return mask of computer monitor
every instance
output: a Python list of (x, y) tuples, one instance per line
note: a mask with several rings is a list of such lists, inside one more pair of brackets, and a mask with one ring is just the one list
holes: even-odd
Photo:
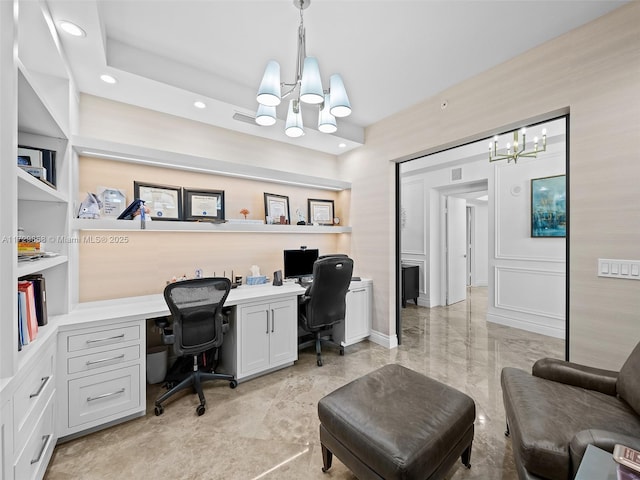
[(298, 278), (312, 275), (313, 271), (313, 265), (319, 255), (319, 249), (300, 249), (298, 250), (284, 250), (284, 278)]

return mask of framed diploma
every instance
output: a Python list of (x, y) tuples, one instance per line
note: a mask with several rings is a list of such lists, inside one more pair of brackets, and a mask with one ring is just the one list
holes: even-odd
[(289, 224), (290, 222), (289, 200), (288, 196), (277, 195), (277, 194), (264, 193), (265, 215), (266, 224)]
[(182, 220), (182, 187), (158, 185), (142, 182), (134, 181), (134, 195), (135, 199), (143, 200), (145, 204), (151, 210), (149, 214), (153, 220), (171, 220), (175, 221)]
[(208, 190), (184, 188), (184, 206), (183, 219), (189, 221), (198, 221), (221, 222), (225, 221), (224, 191), (220, 190)]
[(312, 199), (308, 199), (308, 218), (310, 224), (329, 225), (334, 225), (334, 204), (333, 200)]

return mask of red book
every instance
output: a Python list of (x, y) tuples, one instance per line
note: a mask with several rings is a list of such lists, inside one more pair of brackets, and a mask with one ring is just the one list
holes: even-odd
[(27, 323), (29, 335), (29, 342), (33, 341), (36, 337), (38, 332), (38, 323), (36, 309), (35, 293), (33, 283), (30, 281), (18, 281), (18, 290), (26, 293), (26, 303)]

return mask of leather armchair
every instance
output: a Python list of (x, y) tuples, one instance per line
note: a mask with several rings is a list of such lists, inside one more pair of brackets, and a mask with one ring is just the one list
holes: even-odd
[(611, 453), (615, 444), (619, 443), (640, 450), (640, 353), (640, 342), (635, 348), (619, 372), (600, 369), (560, 360), (546, 358), (536, 361), (530, 374), (522, 370), (508, 367), (503, 369), (501, 378), (507, 423), (507, 434), (511, 436), (516, 466), (520, 480), (536, 479), (563, 480), (574, 478), (588, 444), (592, 444)]

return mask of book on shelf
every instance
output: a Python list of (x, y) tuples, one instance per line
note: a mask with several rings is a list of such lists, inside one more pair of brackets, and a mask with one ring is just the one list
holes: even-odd
[(21, 350), (23, 345), (29, 345), (27, 324), (26, 323), (26, 293), (18, 290), (18, 350)]
[[(23, 318), (23, 322), (26, 318), (25, 324), (27, 325), (28, 337), (29, 342), (34, 341), (38, 333), (38, 323), (35, 302), (35, 293), (33, 283), (30, 281), (18, 281), (18, 290), (25, 293), (24, 302), (25, 300), (25, 312), (26, 314)], [(23, 308), (20, 305), (19, 308)]]
[(45, 277), (41, 274), (32, 274), (20, 278), (19, 280), (29, 281), (33, 284), (35, 297), (35, 303), (36, 315), (38, 326), (43, 326), (48, 324), (48, 313), (46, 299), (46, 284)]
[(53, 188), (56, 188), (57, 181), (56, 176), (56, 151), (47, 149), (43, 149), (26, 146), (18, 146), (17, 164), (26, 171)]

